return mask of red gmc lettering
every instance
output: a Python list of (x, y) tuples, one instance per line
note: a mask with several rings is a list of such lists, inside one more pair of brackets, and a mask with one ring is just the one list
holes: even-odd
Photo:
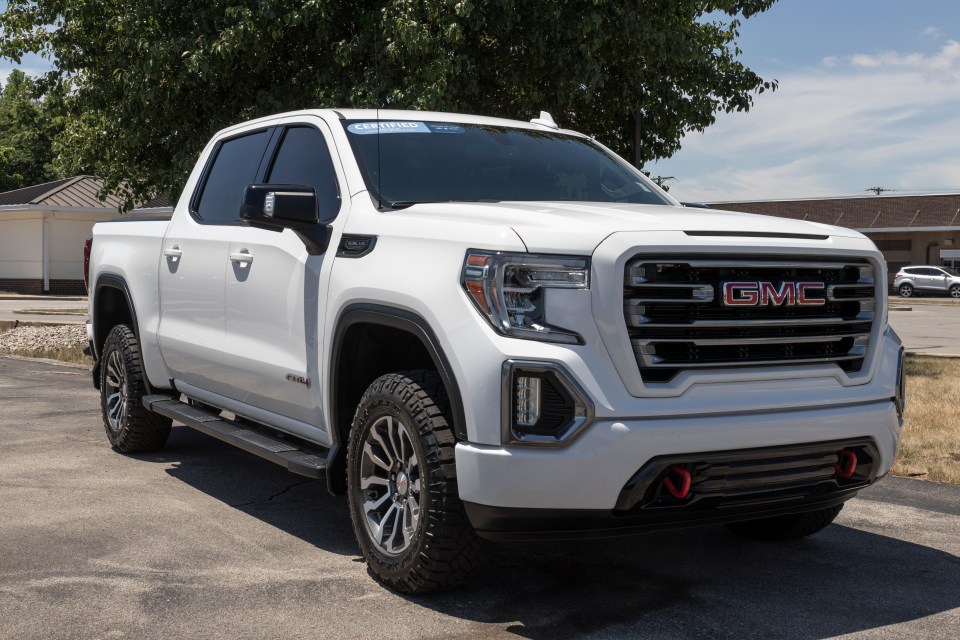
[(765, 281), (733, 281), (722, 283), (722, 301), (725, 306), (823, 306), (826, 301), (824, 297), (811, 297), (812, 291), (824, 291), (825, 285), (821, 282), (783, 282), (778, 286), (771, 282)]
[(784, 304), (791, 305), (795, 304), (795, 291), (793, 283), (783, 282), (778, 291), (772, 282), (760, 282), (760, 305), (766, 305), (771, 304), (774, 306), (780, 306)]
[(818, 290), (822, 290), (826, 287), (823, 283), (817, 282), (800, 282), (795, 284), (797, 292), (797, 304), (801, 305), (818, 306), (824, 305), (826, 301), (824, 298), (807, 298), (807, 291)]
[(723, 304), (730, 306), (756, 306), (759, 301), (758, 282), (727, 282), (723, 283)]

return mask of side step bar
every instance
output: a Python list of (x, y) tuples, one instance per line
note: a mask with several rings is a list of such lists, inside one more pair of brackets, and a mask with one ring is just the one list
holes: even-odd
[(309, 450), (295, 442), (270, 435), (258, 429), (240, 425), (236, 423), (222, 418), (216, 413), (185, 403), (166, 395), (148, 395), (143, 397), (143, 405), (150, 411), (170, 418), (185, 425), (285, 467), (291, 472), (314, 478), (326, 478), (328, 461), (331, 451), (320, 447)]

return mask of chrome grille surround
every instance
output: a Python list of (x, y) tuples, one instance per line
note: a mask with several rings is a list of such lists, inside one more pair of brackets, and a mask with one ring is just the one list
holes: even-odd
[[(625, 324), (643, 384), (668, 383), (681, 371), (705, 371), (735, 367), (802, 365), (831, 363), (848, 373), (860, 371), (869, 350), (873, 326), (877, 316), (875, 271), (873, 266), (866, 258), (825, 258), (821, 256), (754, 256), (742, 258), (713, 255), (637, 255), (625, 263), (623, 295)], [(724, 306), (721, 284), (730, 281), (769, 283), (782, 292), (785, 282), (821, 282), (824, 286), (813, 293), (815, 305), (769, 304), (765, 306)]]

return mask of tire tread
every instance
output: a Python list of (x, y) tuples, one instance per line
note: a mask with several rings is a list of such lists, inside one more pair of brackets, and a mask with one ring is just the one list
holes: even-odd
[(116, 434), (110, 429), (106, 414), (106, 363), (101, 368), (101, 405), (103, 413), (104, 425), (109, 440), (114, 449), (123, 453), (142, 453), (159, 450), (166, 442), (171, 431), (171, 420), (147, 410), (142, 404), (142, 398), (146, 393), (145, 376), (143, 369), (141, 352), (138, 340), (132, 329), (127, 325), (116, 325), (105, 340), (102, 358), (106, 359), (111, 350), (119, 350), (126, 370), (128, 391), (126, 413), (126, 422)]
[[(384, 395), (395, 398), (413, 416), (430, 468), (428, 483), (432, 494), (429, 510), (420, 516), (428, 518), (424, 542), (417, 557), (406, 572), (394, 572), (364, 545), (365, 527), (354, 512), (354, 528), (371, 572), (377, 579), (398, 591), (410, 594), (420, 594), (461, 584), (478, 564), (482, 543), (469, 523), (459, 496), (454, 460), (456, 439), (449, 422), (449, 405), (444, 387), (437, 374), (431, 371), (403, 371), (382, 376), (371, 384), (360, 401), (354, 420), (347, 457), (352, 461), (360, 444), (359, 434), (363, 423), (363, 409)], [(357, 510), (351, 498), (351, 511)]]

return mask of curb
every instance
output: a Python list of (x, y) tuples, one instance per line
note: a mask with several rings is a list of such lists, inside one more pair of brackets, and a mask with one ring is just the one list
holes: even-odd
[(24, 300), (47, 301), (55, 300), (56, 301), (74, 301), (72, 302), (86, 301), (87, 297), (69, 296), (58, 296), (54, 295), (46, 296), (28, 295), (6, 294), (0, 294), (0, 300)]
[(8, 359), (47, 364), (88, 371), (92, 371), (92, 364), (88, 365), (77, 363), (71, 363), (52, 359), (31, 357), (12, 354), (0, 353), (0, 360), (4, 359)]
[(932, 353), (920, 352), (909, 349), (905, 349), (905, 353), (909, 355), (916, 356), (945, 359), (960, 359), (960, 354), (950, 354)]

